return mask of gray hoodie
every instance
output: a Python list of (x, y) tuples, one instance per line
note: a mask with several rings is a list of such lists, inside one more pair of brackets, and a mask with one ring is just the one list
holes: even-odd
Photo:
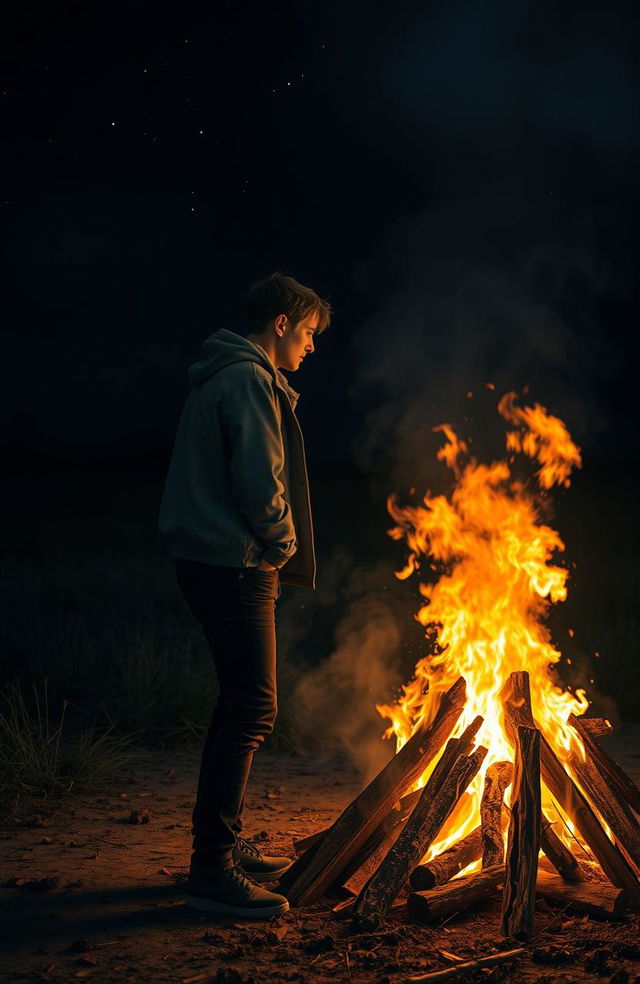
[(172, 556), (228, 567), (256, 567), (262, 558), (280, 569), (282, 582), (315, 588), (315, 559), (307, 474), (302, 433), (294, 412), (298, 396), (261, 347), (224, 328), (205, 340), (202, 359), (189, 368), (190, 391), (179, 423), (159, 514), (159, 531), (167, 540)]

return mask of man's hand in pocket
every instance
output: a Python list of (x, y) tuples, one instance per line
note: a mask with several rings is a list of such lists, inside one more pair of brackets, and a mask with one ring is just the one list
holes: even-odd
[(272, 572), (278, 569), (276, 567), (263, 560), (261, 560), (259, 564), (257, 569), (261, 571)]

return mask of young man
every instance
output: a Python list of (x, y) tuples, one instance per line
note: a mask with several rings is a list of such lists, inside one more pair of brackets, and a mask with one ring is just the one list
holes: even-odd
[(261, 887), (261, 883), (276, 880), (291, 863), (289, 859), (265, 856), (240, 836), (244, 795), (254, 752), (273, 729), (276, 712), (275, 602), (280, 593), (280, 582), (314, 588), (315, 563), (308, 483), (302, 435), (294, 410), (298, 397), (280, 370), (295, 371), (314, 350), (314, 338), (330, 323), (330, 305), (309, 288), (280, 273), (253, 285), (247, 299), (249, 334), (245, 337), (222, 328), (204, 342), (203, 358), (189, 369), (190, 392), (179, 424), (160, 511), (159, 526), (175, 559), (177, 582), (194, 616), (201, 622), (215, 662), (220, 692), (203, 750), (193, 821), (193, 850), (186, 903), (196, 909), (250, 918), (271, 917), (289, 909), (285, 897)]

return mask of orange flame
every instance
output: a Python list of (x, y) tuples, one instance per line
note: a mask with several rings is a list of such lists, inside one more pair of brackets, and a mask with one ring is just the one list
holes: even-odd
[[(562, 655), (552, 644), (544, 621), (551, 605), (566, 600), (568, 571), (554, 562), (554, 556), (565, 549), (558, 532), (542, 522), (536, 490), (514, 479), (506, 460), (483, 465), (468, 456), (468, 446), (448, 424), (434, 429), (444, 434), (446, 442), (436, 455), (452, 470), (457, 481), (451, 497), (426, 495), (420, 507), (401, 507), (392, 496), (387, 506), (397, 524), (389, 533), (395, 539), (404, 539), (410, 550), (407, 566), (396, 575), (404, 579), (419, 569), (421, 557), (443, 568), (436, 583), (420, 583), (419, 590), (425, 601), (415, 617), (425, 628), (434, 651), (416, 664), (414, 675), (395, 704), (376, 707), (391, 723), (385, 737), (395, 736), (400, 749), (419, 722), (434, 715), (440, 696), (461, 675), (467, 684), (467, 704), (454, 734), (458, 735), (478, 714), (485, 720), (476, 740), (489, 748), (481, 771), (427, 855), (428, 860), (468, 833), (479, 821), (484, 772), (494, 762), (514, 757), (503, 727), (501, 693), (512, 671), (529, 671), (533, 714), (561, 761), (567, 761), (571, 751), (583, 752), (575, 731), (566, 724), (569, 714), (583, 715), (589, 704), (583, 690), (571, 693), (556, 686), (548, 670)], [(567, 486), (572, 469), (581, 465), (581, 454), (562, 421), (548, 414), (543, 406), (517, 408), (515, 394), (509, 392), (497, 405), (502, 417), (519, 428), (507, 434), (507, 450), (538, 461), (537, 482), (546, 491), (556, 484)], [(550, 795), (543, 790), (543, 805), (551, 808)], [(419, 783), (425, 782), (435, 762)]]

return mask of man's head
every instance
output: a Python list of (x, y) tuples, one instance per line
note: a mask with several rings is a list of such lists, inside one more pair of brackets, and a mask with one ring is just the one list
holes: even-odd
[(330, 322), (331, 308), (328, 302), (317, 295), (311, 288), (304, 286), (291, 277), (277, 273), (252, 285), (247, 298), (247, 311), (249, 327), (249, 338), (263, 346), (276, 367), (290, 371), (296, 371), (306, 356), (314, 351), (314, 336), (323, 331)]

